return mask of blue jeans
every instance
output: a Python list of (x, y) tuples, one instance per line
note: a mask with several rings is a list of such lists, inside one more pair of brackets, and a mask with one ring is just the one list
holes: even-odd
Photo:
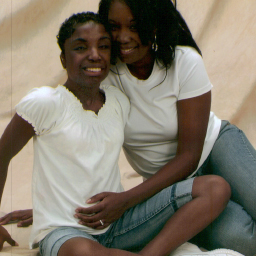
[(215, 174), (221, 176), (230, 184), (232, 191), (232, 197), (226, 208), (220, 216), (207, 228), (193, 239), (196, 244), (210, 250), (218, 248), (227, 248), (235, 250), (247, 256), (252, 256), (256, 254), (256, 151), (250, 143), (243, 132), (235, 126), (230, 124), (226, 121), (222, 121), (221, 129), (217, 140), (208, 158), (198, 171), (197, 175)]
[(165, 224), (180, 207), (192, 200), (192, 187), (194, 178), (193, 178), (177, 183), (165, 189), (144, 202), (133, 207), (125, 212), (122, 217), (113, 223), (106, 233), (99, 235), (91, 235), (79, 229), (70, 227), (61, 227), (54, 230), (50, 233), (39, 243), (41, 255), (50, 256), (56, 256), (60, 247), (68, 240), (75, 237), (82, 237), (96, 241), (109, 248), (116, 248), (135, 252), (139, 251), (159, 233)]

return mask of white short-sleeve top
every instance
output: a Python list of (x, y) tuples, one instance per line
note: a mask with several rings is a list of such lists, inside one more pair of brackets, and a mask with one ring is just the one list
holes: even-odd
[(87, 207), (86, 200), (96, 194), (104, 191), (119, 192), (123, 191), (118, 164), (118, 160), (124, 137), (124, 128), (130, 107), (127, 97), (117, 88), (113, 86), (102, 86), (105, 96), (105, 103), (96, 115), (93, 111), (84, 110), (79, 100), (65, 87), (60, 85), (56, 88), (47, 87), (35, 88), (16, 105), (16, 113), (33, 125), (36, 135), (33, 139), (34, 144), (34, 165), (32, 186), (33, 204), (33, 226), (30, 241), (30, 247), (35, 247), (36, 243), (54, 228), (61, 226), (77, 227), (91, 234), (100, 234), (107, 230), (96, 230), (80, 225), (74, 216), (76, 207)]
[[(118, 87), (128, 96), (131, 105), (131, 109), (125, 129), (124, 151), (129, 162), (134, 169), (147, 179), (155, 173), (176, 155), (178, 130), (177, 111), (177, 101), (198, 96), (203, 94), (211, 90), (212, 86), (207, 74), (202, 58), (194, 48), (179, 46), (176, 47), (175, 58), (171, 66), (168, 70), (161, 65), (155, 62), (151, 76), (146, 80), (140, 80), (133, 76), (125, 64), (119, 61), (116, 65), (111, 68), (112, 71), (103, 82), (103, 84), (112, 84)], [(198, 168), (201, 166), (209, 154), (218, 135), (221, 122), (212, 111), (210, 114), (208, 128), (201, 159)]]

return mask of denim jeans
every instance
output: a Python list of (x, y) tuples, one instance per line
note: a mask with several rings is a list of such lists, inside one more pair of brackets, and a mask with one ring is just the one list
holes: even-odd
[(165, 189), (147, 200), (131, 208), (124, 213), (121, 218), (114, 222), (108, 230), (104, 234), (98, 235), (91, 235), (79, 229), (68, 227), (61, 227), (54, 230), (45, 237), (39, 244), (41, 255), (50, 256), (56, 256), (61, 245), (68, 240), (75, 237), (82, 237), (96, 241), (109, 248), (117, 248), (135, 252), (140, 250), (158, 234), (166, 223), (178, 209), (188, 202), (192, 200), (192, 187), (194, 178), (193, 178), (177, 183)]
[(256, 255), (256, 151), (250, 143), (243, 132), (235, 126), (230, 124), (226, 121), (222, 121), (222, 125), (219, 135), (209, 156), (197, 173), (197, 175), (215, 174), (221, 176), (230, 184), (232, 191), (232, 197), (226, 208), (223, 212), (214, 222), (198, 235), (193, 240), (196, 244), (210, 250), (218, 248), (227, 248), (235, 250), (247, 256), (251, 256)]

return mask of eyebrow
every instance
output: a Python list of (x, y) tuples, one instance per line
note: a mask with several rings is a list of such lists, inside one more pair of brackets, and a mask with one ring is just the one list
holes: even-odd
[[(136, 24), (136, 19), (133, 19), (128, 22), (132, 23), (135, 22)], [(116, 23), (115, 20), (109, 19), (108, 22), (111, 22)]]
[[(76, 38), (78, 39), (74, 39), (72, 42), (80, 41), (81, 42), (86, 42), (88, 41), (82, 38)], [(111, 38), (107, 36), (105, 36), (98, 39), (101, 40), (105, 40), (106, 39), (111, 41)]]

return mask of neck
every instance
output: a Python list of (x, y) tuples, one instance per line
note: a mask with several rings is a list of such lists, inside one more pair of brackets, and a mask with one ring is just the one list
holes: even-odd
[(132, 75), (139, 79), (144, 80), (148, 79), (152, 72), (154, 65), (155, 58), (153, 54), (149, 54), (142, 60), (131, 64), (127, 64), (127, 66)]
[(99, 110), (103, 105), (105, 102), (105, 96), (103, 92), (99, 89), (99, 86), (88, 87), (82, 86), (77, 85), (73, 86), (67, 81), (64, 85), (66, 88), (76, 96), (83, 106), (84, 109), (87, 110), (91, 110), (95, 112), (97, 114)]

